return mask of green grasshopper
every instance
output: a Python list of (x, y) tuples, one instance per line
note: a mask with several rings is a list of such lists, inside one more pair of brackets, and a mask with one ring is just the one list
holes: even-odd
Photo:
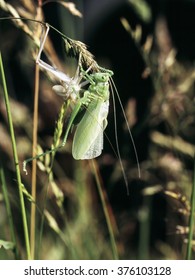
[[(92, 67), (89, 67), (86, 71), (82, 68), (81, 57), (79, 57), (79, 63), (75, 75), (72, 79), (66, 74), (60, 71), (54, 67), (41, 60), (41, 55), (50, 27), (47, 23), (44, 37), (40, 45), (40, 47), (36, 62), (40, 67), (51, 73), (60, 80), (61, 84), (53, 86), (53, 90), (59, 95), (63, 97), (64, 99), (69, 100), (74, 104), (72, 111), (63, 141), (61, 145), (46, 152), (24, 161), (23, 165), (23, 169), (27, 174), (26, 164), (34, 159), (40, 158), (45, 155), (56, 151), (65, 145), (70, 131), (78, 114), (81, 110), (85, 109), (84, 115), (78, 124), (74, 135), (72, 147), (72, 156), (77, 160), (92, 159), (97, 157), (102, 153), (103, 147), (103, 134), (107, 124), (107, 119), (109, 108), (109, 99), (110, 93), (109, 86), (112, 79), (113, 71), (99, 67), (98, 66), (95, 73), (88, 74)], [(125, 119), (132, 142), (138, 167), (138, 173), (140, 178), (140, 171), (139, 162), (134, 141), (126, 118), (124, 110), (115, 86), (113, 83), (114, 88), (116, 91), (123, 114)], [(117, 132), (115, 131), (117, 153), (126, 185), (128, 185), (121, 158), (117, 138)], [(89, 86), (84, 91), (83, 86)], [(117, 126), (115, 116), (115, 129)], [(113, 103), (114, 101), (114, 95), (113, 97)]]
[(90, 81), (90, 85), (88, 89), (84, 92), (84, 96), (79, 100), (78, 104), (78, 108), (83, 105), (87, 105), (87, 109), (77, 128), (73, 139), (72, 152), (73, 157), (78, 160), (81, 159), (90, 159), (94, 158), (98, 156), (102, 153), (103, 147), (103, 132), (107, 125), (107, 118), (109, 107), (109, 79), (111, 75), (110, 73), (96, 73), (89, 76)]
[[(77, 126), (73, 140), (72, 151), (73, 157), (78, 160), (81, 159), (91, 159), (101, 155), (103, 148), (103, 133), (107, 123), (107, 118), (109, 106), (109, 82), (110, 78), (113, 74), (112, 70), (108, 70), (101, 68), (100, 72), (89, 74), (90, 68), (86, 71), (82, 68), (80, 62), (77, 68), (76, 73), (74, 78), (70, 78), (69, 76), (53, 67), (40, 59), (49, 30), (49, 25), (46, 25), (47, 27), (45, 34), (40, 47), (36, 62), (40, 67), (51, 73), (61, 81), (61, 85), (56, 85), (52, 88), (57, 94), (67, 99), (69, 99), (75, 104), (71, 114), (70, 118), (62, 144), (58, 148), (62, 147), (66, 144), (67, 138), (74, 121), (77, 115), (83, 107), (87, 110), (86, 111), (83, 117)], [(26, 164), (30, 161), (52, 152), (57, 149), (51, 149), (51, 150), (30, 159), (24, 161), (23, 168), (26, 172)], [(81, 97), (82, 87), (89, 84), (88, 88), (84, 92)]]
[(83, 97), (78, 97), (76, 100), (76, 104), (72, 112), (66, 131), (62, 145), (63, 146), (65, 145), (68, 135), (73, 123), (75, 118), (81, 109), (82, 107), (86, 107), (86, 112), (77, 126), (73, 139), (72, 152), (73, 157), (78, 160), (81, 159), (91, 159), (96, 157), (100, 155), (103, 149), (103, 132), (106, 127), (107, 123), (107, 119), (109, 103), (109, 80), (111, 76), (112, 72), (106, 73), (95, 73), (89, 75), (85, 72), (86, 78), (88, 78), (90, 85), (88, 89), (84, 91)]

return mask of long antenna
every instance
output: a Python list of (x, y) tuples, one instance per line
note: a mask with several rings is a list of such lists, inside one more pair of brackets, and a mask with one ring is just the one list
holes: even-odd
[[(117, 154), (120, 164), (124, 179), (127, 191), (127, 195), (129, 195), (129, 190), (127, 177), (125, 172), (121, 157), (121, 155), (119, 147), (118, 137), (117, 126), (116, 109), (116, 105), (115, 98), (112, 86), (111, 88), (113, 104), (114, 116), (114, 126), (115, 136), (116, 144)], [(113, 80), (112, 81), (113, 83)]]
[[(131, 130), (129, 126), (129, 124), (123, 107), (118, 91), (114, 82), (112, 78), (110, 78), (112, 83), (112, 85), (116, 93), (121, 109), (126, 123), (127, 127), (132, 143), (135, 155), (137, 165), (138, 173), (138, 177), (141, 178), (141, 171), (140, 167), (139, 160), (136, 147)], [(114, 105), (115, 119), (114, 117), (115, 124), (116, 128), (115, 126), (115, 130), (117, 133), (116, 115), (116, 110)], [(114, 96), (113, 94), (113, 102), (115, 106), (115, 101)], [(118, 142), (117, 144), (117, 153), (119, 148), (118, 146)], [(116, 134), (116, 139), (117, 141), (118, 137)], [(120, 156), (120, 153), (119, 154)]]

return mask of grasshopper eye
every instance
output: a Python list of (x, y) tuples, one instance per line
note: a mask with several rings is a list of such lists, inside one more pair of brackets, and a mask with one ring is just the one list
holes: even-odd
[(107, 75), (103, 74), (102, 73), (101, 80), (103, 82), (109, 81), (108, 80), (108, 79)]

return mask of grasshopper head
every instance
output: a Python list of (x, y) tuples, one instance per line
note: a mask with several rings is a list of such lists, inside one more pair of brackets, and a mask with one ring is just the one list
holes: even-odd
[(106, 73), (102, 72), (94, 73), (93, 76), (93, 80), (97, 83), (104, 83), (108, 82), (110, 78), (113, 74), (113, 72), (111, 71), (107, 72), (104, 72)]

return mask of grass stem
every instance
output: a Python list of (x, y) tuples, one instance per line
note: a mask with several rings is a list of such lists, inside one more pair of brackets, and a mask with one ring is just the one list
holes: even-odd
[(116, 243), (115, 236), (112, 224), (109, 213), (108, 208), (107, 198), (105, 193), (102, 189), (102, 185), (100, 181), (100, 178), (96, 162), (94, 161), (96, 160), (91, 160), (94, 171), (95, 178), (102, 205), (106, 221), (109, 233), (111, 245), (113, 253), (113, 256), (115, 260), (118, 260), (119, 258), (117, 247)]
[(22, 215), (22, 219), (23, 225), (24, 234), (26, 250), (27, 258), (31, 260), (30, 247), (29, 237), (27, 219), (25, 206), (22, 188), (22, 184), (20, 171), (18, 157), (17, 151), (16, 142), (13, 125), (11, 112), (10, 105), (5, 77), (3, 63), (1, 53), (0, 51), (0, 70), (2, 79), (3, 87), (4, 97), (6, 108), (10, 133), (12, 145), (14, 161), (15, 165), (17, 182), (18, 186), (20, 203)]

